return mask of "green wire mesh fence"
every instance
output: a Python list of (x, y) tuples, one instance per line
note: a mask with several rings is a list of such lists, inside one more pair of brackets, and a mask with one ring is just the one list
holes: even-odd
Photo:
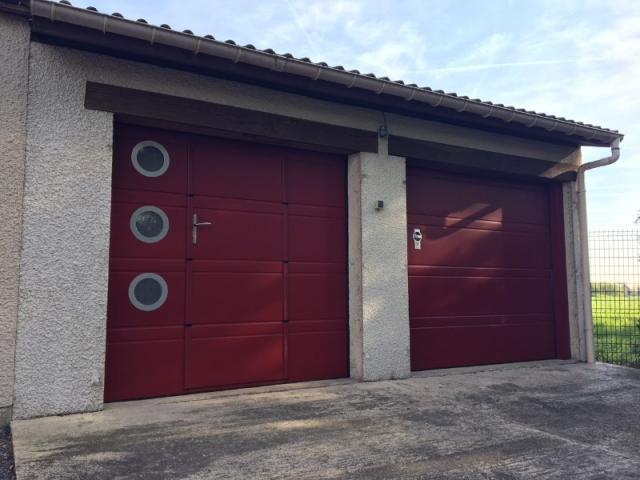
[(589, 233), (590, 264), (592, 291), (592, 305), (594, 328), (594, 340), (596, 355), (598, 361), (640, 368), (640, 229), (628, 230), (598, 230)]

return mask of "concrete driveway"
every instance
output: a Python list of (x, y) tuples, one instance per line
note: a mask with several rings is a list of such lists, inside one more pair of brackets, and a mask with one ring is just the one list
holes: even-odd
[(460, 369), (422, 374), (406, 380), (371, 383), (331, 382), (243, 390), (108, 405), (104, 412), (15, 422), (13, 426), (18, 479), (220, 479), (311, 478), (389, 479), (499, 479), (526, 478), (635, 479), (640, 477), (640, 371), (612, 366), (545, 362), (493, 368)]

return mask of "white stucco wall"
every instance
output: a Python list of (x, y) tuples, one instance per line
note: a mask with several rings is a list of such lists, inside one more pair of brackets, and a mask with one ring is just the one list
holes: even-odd
[(29, 25), (24, 19), (14, 16), (0, 14), (0, 174), (3, 178), (0, 182), (0, 357), (0, 427), (9, 421), (13, 396), (16, 319), (18, 308), (19, 261), (22, 233), (22, 207), (26, 134), (26, 118), (29, 36)]
[[(406, 240), (407, 228), (406, 205), (406, 167), (404, 158), (388, 156), (382, 147), (378, 154), (361, 153), (350, 156), (348, 167), (349, 233), (350, 351), (351, 376), (357, 379), (368, 381), (408, 377), (410, 373), (410, 361), (407, 258)], [(374, 207), (378, 199), (384, 201), (384, 208), (378, 211)]]
[(18, 418), (100, 409), (102, 405), (106, 307), (108, 275), (112, 147), (112, 114), (85, 110), (83, 104), (86, 79), (97, 74), (94, 62), (82, 62), (66, 51), (33, 43), (31, 48), (27, 129), (28, 133), (24, 201), (24, 235), (21, 262), (20, 302), (18, 322), (14, 416)]

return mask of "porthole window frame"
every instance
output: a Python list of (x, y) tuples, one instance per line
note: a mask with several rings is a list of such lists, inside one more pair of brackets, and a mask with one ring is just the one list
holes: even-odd
[[(171, 161), (169, 153), (163, 145), (155, 141), (149, 140), (138, 142), (132, 149), (131, 156), (132, 165), (137, 172), (146, 177), (153, 178), (160, 177), (168, 170)], [(156, 147), (162, 154), (165, 161), (162, 167), (156, 171), (151, 171), (144, 169), (138, 160), (138, 153), (145, 147)]]
[[(170, 226), (170, 221), (168, 216), (165, 211), (160, 208), (153, 205), (146, 205), (138, 208), (131, 214), (129, 224), (130, 230), (134, 237), (140, 241), (150, 244), (157, 243), (164, 239), (169, 232)], [(147, 237), (141, 234), (136, 227), (136, 218), (139, 214), (147, 211), (155, 213), (160, 216), (163, 222), (163, 226), (161, 231), (156, 237)]]
[[(130, 303), (137, 309), (144, 312), (151, 312), (157, 310), (163, 306), (168, 297), (169, 291), (167, 282), (161, 275), (150, 272), (146, 272), (138, 275), (132, 279), (129, 285), (128, 294)], [(135, 296), (135, 288), (139, 282), (146, 279), (152, 279), (157, 281), (161, 287), (161, 295), (159, 299), (152, 304), (147, 305), (140, 302)]]

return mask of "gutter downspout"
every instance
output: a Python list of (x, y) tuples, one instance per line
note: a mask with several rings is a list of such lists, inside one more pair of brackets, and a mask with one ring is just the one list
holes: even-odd
[(578, 168), (576, 181), (577, 187), (577, 197), (579, 221), (579, 240), (581, 247), (581, 264), (583, 287), (583, 299), (584, 327), (586, 354), (586, 361), (589, 363), (595, 363), (595, 356), (593, 336), (593, 323), (591, 299), (591, 288), (589, 257), (588, 234), (585, 176), (586, 171), (615, 163), (620, 158), (620, 144), (621, 138), (616, 138), (611, 145), (611, 155), (582, 165)]

